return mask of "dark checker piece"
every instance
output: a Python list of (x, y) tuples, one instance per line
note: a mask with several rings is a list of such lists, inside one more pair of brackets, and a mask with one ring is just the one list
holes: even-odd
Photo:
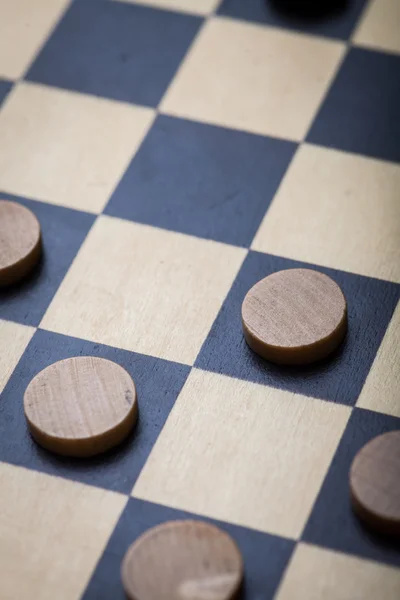
[(326, 0), (322, 2), (318, 0), (223, 0), (218, 10), (218, 14), (242, 20), (279, 27), (290, 30), (299, 31), (306, 34), (312, 34), (347, 40), (353, 31), (368, 0)]
[(242, 306), (242, 318), (244, 334), (248, 344), (257, 354), (277, 364), (307, 364), (326, 357), (337, 348), (344, 338), (347, 328), (347, 310), (346, 301), (340, 288), (331, 278), (322, 273), (308, 269), (289, 269), (272, 274), (259, 282), (247, 293)]
[(34, 214), (27, 208), (17, 203), (8, 201), (0, 200), (0, 287), (12, 284), (21, 279), (30, 272), (40, 259), (41, 251), (41, 234), (40, 225)]
[(54, 363), (36, 375), (29, 385), (24, 396), (25, 414), (33, 437), (41, 445), (49, 450), (62, 455), (83, 457), (92, 456), (106, 451), (122, 442), (131, 431), (137, 420), (138, 409), (135, 385), (130, 376), (123, 368), (111, 361), (96, 357), (75, 357)]
[(193, 599), (231, 600), (236, 597), (243, 578), (243, 566), (241, 554), (235, 543), (228, 534), (213, 525), (203, 522), (186, 520), (167, 522), (150, 530), (133, 543), (126, 553), (122, 567), (122, 577), (125, 590), (131, 600), (152, 600)]
[(400, 536), (400, 430), (386, 433), (373, 439), (362, 448), (356, 456), (352, 464), (350, 475), (351, 496), (354, 508), (358, 515), (371, 527), (385, 534)]

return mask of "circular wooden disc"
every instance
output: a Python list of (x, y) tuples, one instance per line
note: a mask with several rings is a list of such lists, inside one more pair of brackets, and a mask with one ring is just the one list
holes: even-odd
[(108, 360), (92, 357), (76, 357), (54, 363), (36, 375), (27, 387), (24, 397), (24, 409), (31, 433), (35, 440), (45, 448), (58, 454), (81, 457), (94, 455), (105, 451), (119, 444), (129, 433), (137, 421), (138, 409), (135, 385), (131, 377), (122, 367)]
[(242, 305), (242, 322), (245, 339), (252, 350), (267, 360), (279, 364), (307, 364), (326, 357), (340, 345), (346, 333), (347, 327), (347, 309), (345, 297), (337, 284), (326, 275), (310, 269), (289, 269), (272, 274), (254, 285), (247, 294)]
[(354, 459), (350, 471), (350, 486), (352, 503), (355, 511), (363, 520), (373, 528), (382, 533), (400, 536), (400, 430), (380, 435), (369, 442), (360, 450)]
[(41, 234), (39, 222), (34, 214), (28, 209), (22, 205), (15, 202), (0, 200), (0, 286), (5, 286), (16, 282), (24, 277), (37, 263), (41, 254)]
[(125, 591), (131, 600), (166, 600), (177, 599), (188, 600), (192, 599), (231, 600), (237, 597), (243, 577), (243, 566), (241, 554), (235, 543), (229, 535), (212, 525), (199, 521), (184, 520), (168, 522), (149, 530), (131, 545), (126, 554), (122, 564), (122, 579)]

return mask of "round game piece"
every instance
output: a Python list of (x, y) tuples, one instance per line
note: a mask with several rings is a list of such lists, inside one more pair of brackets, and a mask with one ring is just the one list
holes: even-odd
[(13, 201), (0, 200), (0, 288), (17, 282), (30, 272), (39, 260), (41, 253), (41, 234), (39, 222), (34, 214), (24, 206)]
[(54, 363), (36, 375), (27, 387), (24, 397), (24, 410), (33, 438), (46, 449), (62, 455), (81, 457), (92, 456), (106, 451), (122, 442), (130, 432), (137, 421), (138, 407), (135, 385), (131, 377), (122, 367), (108, 360), (94, 357), (75, 357)]
[(338, 347), (344, 338), (347, 330), (347, 307), (345, 298), (339, 286), (330, 278), (324, 274), (310, 269), (289, 269), (274, 273), (254, 285), (247, 294), (242, 305), (242, 322), (245, 339), (252, 350), (264, 358), (276, 364), (307, 364), (325, 358)]
[(350, 471), (350, 486), (352, 503), (355, 511), (362, 520), (372, 528), (384, 534), (400, 536), (400, 430), (381, 435), (368, 442), (358, 453), (354, 459)]
[(124, 558), (122, 565), (122, 579), (126, 594), (132, 600), (150, 600), (193, 599), (231, 600), (237, 597), (243, 577), (243, 565), (240, 551), (230, 536), (215, 526), (199, 521), (184, 520), (168, 522), (149, 530), (131, 545)]

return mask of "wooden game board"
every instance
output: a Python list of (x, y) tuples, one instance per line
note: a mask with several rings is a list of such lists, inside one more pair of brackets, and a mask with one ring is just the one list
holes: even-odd
[[(189, 516), (216, 523), (235, 539), (246, 563), (245, 600), (397, 600), (400, 596), (400, 546), (370, 534), (351, 512), (347, 475), (355, 453), (375, 435), (400, 428), (399, 332), (400, 328), (400, 63), (399, 8), (397, 0), (352, 0), (342, 12), (312, 20), (281, 13), (264, 0), (149, 0), (120, 2), (111, 0), (5, 0), (0, 2), (0, 197), (21, 202), (36, 214), (43, 230), (44, 261), (27, 281), (0, 293), (0, 600), (117, 600), (123, 597), (119, 565), (128, 546), (143, 532), (158, 523)], [(82, 355), (105, 357), (122, 365), (133, 377), (138, 391), (139, 421), (133, 436), (118, 450), (94, 459), (61, 459), (41, 449), (31, 440), (23, 413), (23, 393), (34, 375), (58, 359)], [(263, 276), (295, 266), (312, 267), (331, 276), (345, 292), (349, 310), (349, 331), (344, 345), (331, 360), (305, 369), (272, 367), (249, 351), (241, 331), (240, 307), (247, 290)]]

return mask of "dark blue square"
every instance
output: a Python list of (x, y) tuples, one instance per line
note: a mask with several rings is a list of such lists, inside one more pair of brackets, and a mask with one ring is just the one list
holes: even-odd
[[(93, 485), (125, 493), (130, 492), (171, 409), (190, 371), (189, 367), (167, 361), (44, 331), (37, 330), (0, 397), (1, 416), (0, 423), (0, 460), (9, 463)], [(32, 378), (45, 367), (59, 360), (80, 355), (103, 357), (119, 364), (131, 374), (137, 389), (139, 408), (139, 418), (137, 426), (129, 439), (118, 448), (100, 456), (88, 459), (74, 459), (59, 457), (48, 452), (35, 443), (29, 433), (23, 411), (23, 395)]]
[(353, 47), (347, 55), (307, 136), (308, 141), (322, 145), (391, 161), (400, 161), (400, 120), (399, 116), (400, 96), (400, 56), (385, 54)]
[(315, 0), (224, 0), (218, 12), (223, 15), (257, 23), (264, 23), (274, 26), (299, 31), (304, 33), (320, 35), (342, 39), (348, 39), (355, 27), (367, 0), (323, 0), (325, 1)]
[(159, 116), (127, 170), (105, 210), (107, 214), (223, 242), (246, 246), (250, 244), (283, 176), (296, 148), (293, 143), (164, 116)]
[(0, 318), (11, 320), (27, 325), (38, 326), (53, 297), (64, 277), (94, 221), (95, 217), (86, 213), (74, 210), (17, 197), (2, 193), (1, 197), (6, 200), (14, 200), (24, 205), (33, 211), (39, 220), (41, 227), (43, 247), (42, 259), (40, 263), (30, 275), (18, 284), (0, 290)]
[[(357, 275), (250, 251), (216, 319), (196, 361), (196, 366), (200, 368), (314, 397), (349, 405), (355, 405), (377, 351), (400, 296), (400, 285)], [(313, 268), (330, 276), (338, 283), (346, 297), (348, 305), (349, 331), (344, 344), (333, 356), (323, 362), (305, 367), (279, 367), (267, 362), (251, 351), (244, 340), (241, 321), (241, 305), (248, 290), (258, 281), (276, 271), (296, 267)]]
[(2, 79), (0, 79), (0, 106), (8, 94), (11, 89), (13, 85), (13, 82)]
[[(81, 600), (122, 600), (126, 598), (123, 591), (120, 572), (122, 560), (128, 548), (142, 533), (155, 526), (169, 520), (192, 519), (200, 519), (196, 515), (132, 498), (128, 503), (112, 535), (83, 596)], [(267, 600), (272, 599), (294, 548), (294, 542), (289, 540), (206, 518), (201, 516), (202, 521), (214, 524), (227, 532), (236, 542), (244, 560), (245, 578), (244, 593), (239, 597), (243, 600)]]
[(303, 540), (311, 543), (378, 561), (400, 566), (400, 544), (389, 540), (369, 531), (361, 522), (352, 510), (349, 489), (349, 473), (352, 461), (359, 450), (369, 441), (373, 438), (389, 431), (400, 430), (400, 419), (374, 412), (356, 408), (352, 414), (322, 487), (302, 536)]
[(108, 0), (83, 0), (73, 3), (41, 51), (26, 75), (28, 80), (123, 101), (152, 106), (157, 106), (202, 22), (201, 18), (126, 3), (112, 2)]

